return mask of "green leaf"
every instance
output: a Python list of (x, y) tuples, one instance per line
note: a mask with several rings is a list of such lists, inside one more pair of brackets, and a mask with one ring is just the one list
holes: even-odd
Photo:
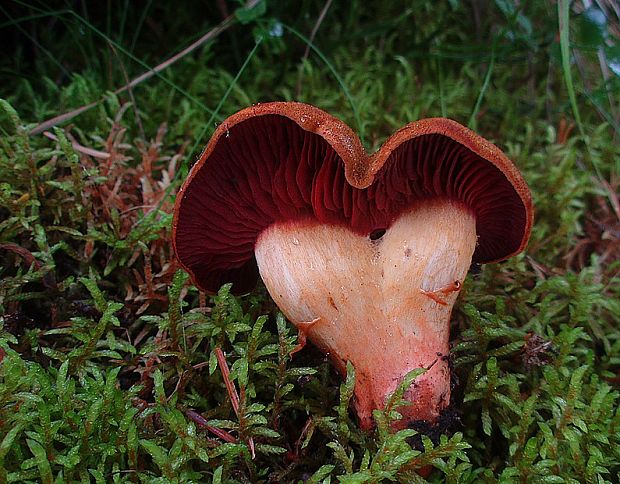
[(239, 8), (234, 12), (235, 16), (241, 24), (247, 24), (252, 22), (258, 19), (263, 16), (266, 12), (267, 8), (267, 0), (260, 0), (254, 5), (249, 7), (245, 7)]
[(147, 452), (151, 456), (153, 460), (160, 469), (164, 468), (166, 464), (168, 456), (166, 450), (153, 442), (145, 439), (140, 439), (140, 444)]
[(339, 477), (339, 482), (342, 484), (359, 484), (368, 482), (372, 480), (372, 474), (368, 471), (358, 472), (353, 474)]
[(391, 464), (395, 469), (399, 470), (403, 466), (412, 460), (420, 454), (420, 452), (416, 450), (411, 450), (402, 453), (398, 455), (392, 460)]
[(247, 358), (241, 358), (233, 362), (230, 374), (232, 379), (236, 379), (243, 388), (248, 385), (248, 381), (249, 364)]
[(484, 406), (482, 410), (481, 416), (481, 420), (483, 425), (483, 430), (486, 435), (490, 436), (492, 432), (492, 420), (490, 414), (488, 406)]
[(59, 395), (64, 395), (68, 392), (67, 386), (68, 388), (69, 379), (67, 378), (69, 366), (69, 362), (67, 359), (60, 367), (58, 371), (56, 382), (57, 391)]
[(9, 430), (6, 434), (2, 440), (0, 444), (0, 465), (4, 458), (11, 449), (11, 447), (17, 436), (21, 433), (23, 429), (21, 425), (16, 425)]
[(309, 484), (319, 484), (321, 480), (325, 479), (326, 477), (330, 475), (333, 470), (335, 469), (335, 465), (322, 465), (306, 482)]
[(167, 398), (165, 393), (164, 384), (164, 378), (162, 373), (158, 368), (153, 373), (153, 378), (156, 401), (161, 405), (167, 405)]
[(55, 463), (61, 464), (65, 468), (70, 470), (75, 468), (81, 461), (81, 455), (82, 447), (80, 444), (76, 444), (64, 455), (57, 455), (55, 458)]
[(293, 367), (295, 368), (290, 368), (286, 370), (287, 375), (291, 377), (300, 377), (300, 376), (316, 374), (317, 370), (313, 368), (309, 367)]
[(98, 287), (96, 282), (94, 278), (94, 274), (91, 270), (90, 278), (83, 277), (77, 278), (87, 289), (90, 293), (95, 303), (97, 310), (102, 313), (106, 310), (107, 304), (103, 295), (103, 294)]
[(217, 368), (218, 363), (217, 362), (217, 357), (215, 353), (215, 351), (211, 351), (209, 358), (209, 375), (213, 375)]
[(41, 481), (45, 484), (52, 484), (53, 478), (51, 467), (49, 462), (47, 456), (46, 452), (39, 442), (31, 439), (27, 439), (26, 441), (29, 448), (33, 455), (34, 455), (36, 464), (38, 468)]
[(0, 111), (11, 123), (11, 131), (16, 132), (20, 128), (22, 123), (17, 112), (10, 103), (5, 100), (0, 98)]
[(259, 443), (257, 443), (256, 446), (257, 451), (263, 454), (270, 455), (274, 455), (283, 454), (287, 452), (287, 449), (281, 447), (270, 445)]
[(327, 444), (327, 447), (331, 448), (334, 452), (334, 457), (341, 462), (345, 469), (347, 473), (353, 473), (353, 458), (348, 456), (344, 448), (340, 443), (336, 441), (332, 441)]
[(212, 483), (215, 484), (221, 484), (222, 480), (223, 466), (218, 466), (220, 467), (217, 467), (213, 474)]

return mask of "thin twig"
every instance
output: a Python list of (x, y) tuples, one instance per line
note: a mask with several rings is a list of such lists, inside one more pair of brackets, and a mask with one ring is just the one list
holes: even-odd
[(41, 268), (41, 264), (29, 250), (22, 247), (17, 244), (13, 243), (4, 243), (0, 245), (0, 249), (4, 249), (12, 252), (22, 257), (29, 266), (34, 265), (35, 269), (38, 270)]
[(193, 421), (210, 432), (214, 434), (223, 440), (230, 443), (237, 443), (237, 439), (224, 430), (213, 426), (209, 425), (208, 421), (201, 415), (197, 412), (193, 410), (187, 410), (186, 415)]
[(310, 40), (298, 31), (289, 25), (283, 23), (282, 25), (285, 30), (289, 31), (310, 47), (326, 66), (335, 78), (351, 106), (359, 136), (363, 145), (365, 141), (364, 130), (356, 103), (354, 101), (352, 96), (343, 79), (336, 70), (334, 66), (324, 54), (321, 50), (316, 47)]
[[(327, 0), (311, 32), (309, 39), (310, 43), (312, 43), (331, 5), (334, 0)], [(301, 95), (301, 87), (303, 74), (302, 71), (304, 62), (308, 59), (310, 52), (310, 44), (307, 44), (299, 66), (300, 71), (299, 71), (296, 90), (298, 99)]]
[(230, 379), (230, 372), (226, 361), (225, 356), (221, 348), (217, 347), (215, 350), (216, 356), (224, 381), (235, 414), (239, 419), (239, 397), (236, 389), (234, 385)]
[[(334, 0), (327, 0), (311, 32), (309, 39), (312, 44), (316, 35), (333, 1)], [(302, 60), (306, 60), (308, 58), (310, 51), (310, 46), (307, 44)]]
[[(139, 113), (136, 101), (133, 93), (133, 89), (130, 87), (127, 91), (132, 105), (137, 126), (140, 133), (141, 139), (145, 139), (145, 134)], [(125, 81), (128, 86), (130, 85), (129, 77), (124, 65), (116, 49), (112, 43), (109, 43), (109, 46), (117, 59), (118, 59), (119, 65)]]
[[(125, 85), (113, 91), (112, 95), (117, 95), (134, 87), (162, 71), (187, 55), (205, 43), (214, 38), (226, 30), (234, 23), (235, 17), (232, 15), (225, 19), (219, 24), (186, 48), (155, 67), (147, 71), (135, 78)], [(111, 96), (109, 94), (96, 101), (66, 113), (57, 116), (43, 122), (32, 129), (29, 133), (31, 135), (39, 134), (48, 129), (56, 125), (69, 120), (82, 113), (96, 106)], [(246, 8), (252, 8), (261, 0), (251, 0), (246, 3)]]
[[(220, 347), (216, 347), (215, 349), (217, 361), (220, 368), (231, 403), (240, 424), (240, 432), (242, 436), (243, 422), (244, 418), (240, 417), (239, 412), (240, 402), (238, 393), (233, 383), (230, 379), (230, 372), (223, 352)], [(253, 437), (249, 436), (246, 442), (250, 451), (251, 458), (255, 459), (255, 445), (253, 439)], [(241, 389), (244, 403), (245, 406), (245, 390), (243, 386)]]
[[(94, 158), (107, 159), (110, 157), (110, 153), (105, 152), (86, 147), (78, 143), (74, 140), (71, 140), (71, 144), (74, 150), (81, 153), (94, 157)], [(48, 131), (44, 131), (43, 135), (55, 141), (59, 141), (58, 140), (57, 136)]]

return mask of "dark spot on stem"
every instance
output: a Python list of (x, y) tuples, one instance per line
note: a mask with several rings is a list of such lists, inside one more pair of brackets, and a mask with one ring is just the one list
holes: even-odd
[(330, 296), (328, 299), (329, 304), (335, 309), (338, 311), (338, 309), (335, 303), (333, 298)]

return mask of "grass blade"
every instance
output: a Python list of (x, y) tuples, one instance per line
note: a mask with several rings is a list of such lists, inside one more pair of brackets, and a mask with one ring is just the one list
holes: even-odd
[(358, 133), (363, 144), (364, 144), (364, 139), (363, 126), (360, 119), (358, 110), (351, 94), (342, 78), (338, 73), (333, 65), (325, 55), (306, 37), (292, 27), (285, 24), (282, 24), (285, 29), (292, 33), (308, 45), (324, 63), (332, 73), (349, 102), (354, 116)]
[(563, 74), (571, 105), (574, 117), (580, 133), (585, 141), (585, 133), (577, 104), (570, 66), (569, 21), (569, 8), (570, 2), (566, 0), (558, 0), (558, 19), (560, 39), (561, 57)]
[(495, 44), (492, 50), (490, 62), (480, 91), (468, 122), (468, 127), (472, 129), (472, 130), (476, 130), (477, 126), (477, 116), (485, 94), (488, 88), (493, 71), (495, 63)]

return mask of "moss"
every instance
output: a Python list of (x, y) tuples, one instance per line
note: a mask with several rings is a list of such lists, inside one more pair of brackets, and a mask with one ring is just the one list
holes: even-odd
[[(110, 92), (207, 32), (237, 5), (221, 3), (229, 12), (210, 10), (199, 20), (171, 5), (149, 3), (144, 11), (132, 4), (109, 12), (87, 4), (78, 12), (65, 7), (4, 6), (3, 34), (19, 45), (13, 58), (1, 61), (0, 118), (0, 482), (340, 482), (423, 481), (416, 470), (432, 467), (431, 482), (613, 482), (620, 479), (619, 373), (620, 369), (618, 199), (617, 77), (601, 81), (598, 47), (613, 61), (606, 39), (613, 38), (618, 20), (611, 11), (593, 17), (572, 6), (569, 29), (573, 59), (572, 79), (583, 132), (577, 130), (556, 34), (558, 14), (553, 4), (418, 2), (414, 8), (403, 2), (369, 6), (356, 1), (331, 5), (308, 53), (302, 37), (310, 35), (324, 4), (305, 0), (296, 9), (276, 0), (257, 10), (241, 12), (238, 22), (214, 40), (133, 89), (115, 94)], [(370, 435), (359, 430), (351, 409), (354, 367), (342, 382), (321, 354), (310, 346), (290, 358), (298, 338), (261, 287), (238, 299), (224, 286), (214, 298), (200, 294), (177, 268), (170, 246), (171, 209), (178, 186), (218, 121), (248, 104), (275, 99), (294, 99), (313, 103), (351, 123), (372, 150), (403, 123), (422, 117), (446, 115), (471, 126), (500, 145), (517, 164), (530, 184), (536, 207), (536, 222), (527, 252), (503, 264), (488, 265), (469, 275), (452, 317), (452, 362), (455, 387), (447, 431), (430, 439), (420, 427), (389, 433), (389, 422), (398, 417), (398, 391), (386, 411), (374, 414), (379, 428)], [(44, 134), (28, 134), (40, 122), (93, 101), (94, 107)]]

